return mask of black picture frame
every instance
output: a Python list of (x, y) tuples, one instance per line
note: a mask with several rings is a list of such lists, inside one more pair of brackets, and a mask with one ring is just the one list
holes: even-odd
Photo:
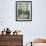
[[(32, 21), (32, 1), (16, 1), (16, 21)], [(21, 7), (20, 8), (20, 6), (21, 6)]]

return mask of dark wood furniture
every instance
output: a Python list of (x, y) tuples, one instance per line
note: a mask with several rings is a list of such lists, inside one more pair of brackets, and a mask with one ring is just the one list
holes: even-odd
[(0, 46), (23, 46), (23, 35), (0, 35)]

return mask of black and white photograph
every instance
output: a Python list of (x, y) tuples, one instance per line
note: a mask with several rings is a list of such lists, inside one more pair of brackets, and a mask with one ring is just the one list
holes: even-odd
[(32, 1), (16, 1), (16, 21), (32, 21)]

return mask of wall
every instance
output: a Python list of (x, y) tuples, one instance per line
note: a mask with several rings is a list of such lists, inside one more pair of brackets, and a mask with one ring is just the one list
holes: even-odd
[(16, 18), (15, 13), (16, 15), (15, 7), (16, 9), (15, 5), (16, 7), (15, 3), (16, 4), (15, 0), (0, 0), (0, 30), (2, 30), (4, 28), (9, 27), (13, 32), (13, 28), (14, 30), (17, 29), (21, 29), (23, 33), (23, 39), (24, 37), (23, 42), (24, 44), (29, 41), (30, 41), (35, 38), (38, 37), (44, 37), (42, 36), (46, 37), (46, 20), (45, 22), (46, 18), (46, 0), (32, 0), (32, 22), (16, 22), (15, 16)]
[[(33, 0), (33, 6), (32, 9), (33, 9), (33, 18), (32, 19), (34, 20), (32, 21), (32, 30), (34, 34), (32, 34), (32, 38), (36, 38), (36, 37), (43, 37), (44, 38), (46, 37), (46, 0)], [(34, 35), (35, 34), (35, 35)]]

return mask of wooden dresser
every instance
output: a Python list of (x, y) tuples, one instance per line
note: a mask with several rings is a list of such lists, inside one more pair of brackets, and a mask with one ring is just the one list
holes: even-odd
[(0, 35), (0, 46), (23, 46), (23, 35)]

